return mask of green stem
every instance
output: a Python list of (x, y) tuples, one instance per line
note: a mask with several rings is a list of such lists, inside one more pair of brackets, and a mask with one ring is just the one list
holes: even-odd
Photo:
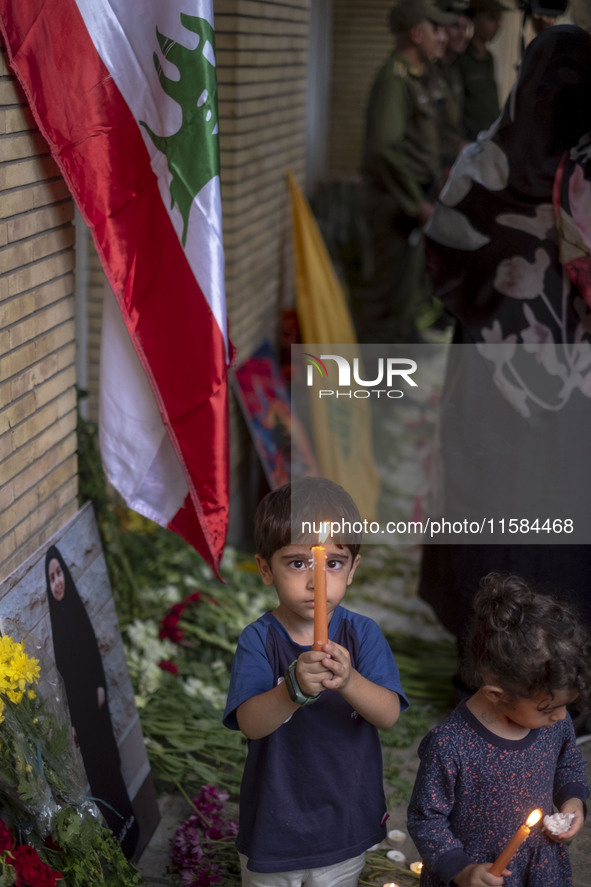
[(179, 782), (174, 782), (180, 792), (189, 804), (206, 825), (207, 827), (211, 827), (211, 823), (205, 816), (197, 807), (193, 801), (184, 789)]

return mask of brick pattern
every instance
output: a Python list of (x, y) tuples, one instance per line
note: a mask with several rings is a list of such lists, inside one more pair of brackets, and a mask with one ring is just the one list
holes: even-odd
[(393, 4), (392, 0), (364, 0), (363, 4), (355, 0), (337, 0), (333, 5), (333, 28), (332, 49), (333, 59), (331, 109), (331, 124), (329, 148), (329, 164), (331, 177), (347, 179), (357, 177), (361, 159), (365, 121), (365, 111), (370, 88), (376, 73), (393, 46), (393, 38), (388, 29), (387, 21), (388, 13)]
[(87, 371), (88, 411), (87, 418), (92, 422), (98, 423), (99, 413), (99, 378), (103, 296), (105, 277), (95, 246), (90, 233), (86, 231), (88, 251), (88, 273), (86, 297), (87, 301), (87, 321), (88, 325), (87, 336)]
[[(237, 348), (239, 364), (248, 358), (265, 338), (276, 344), (282, 307), (294, 305), (294, 284), (291, 245), (291, 219), (285, 173), (290, 168), (303, 185), (304, 180), (307, 61), (309, 21), (309, 0), (274, 2), (267, 0), (214, 0), (218, 73), (223, 218), (226, 265), (226, 294), (231, 337)], [(231, 461), (231, 486), (234, 491), (244, 482), (243, 474), (249, 470), (248, 454), (252, 444), (233, 394), (230, 398)]]
[(73, 205), (65, 185), (29, 112), (23, 95), (9, 71), (3, 51), (0, 60), (0, 581), (70, 518), (77, 510), (76, 412), (73, 277), (74, 258)]
[(222, 188), (227, 297), (232, 336), (242, 361), (251, 354), (265, 337), (275, 341), (280, 304), (291, 304), (293, 297), (293, 275), (291, 271), (291, 224), (285, 173), (290, 168), (302, 181), (305, 167), (305, 117), (309, 0), (291, 0), (287, 2), (257, 2), (253, 0), (216, 0), (214, 4), (218, 67)]

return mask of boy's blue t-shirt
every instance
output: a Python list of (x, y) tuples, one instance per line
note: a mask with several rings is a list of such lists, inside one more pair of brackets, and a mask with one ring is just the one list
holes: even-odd
[[(385, 838), (386, 807), (383, 787), (381, 746), (377, 729), (359, 716), (337, 691), (325, 690), (314, 704), (302, 706), (280, 727), (264, 739), (250, 741), (241, 789), (240, 825), (236, 848), (249, 858), (249, 869), (267, 873), (322, 867), (354, 857)], [(248, 699), (270, 689), (279, 683), (290, 663), (308, 648), (297, 645), (270, 611), (243, 630), (235, 655), (223, 724), (237, 730), (236, 709)], [(329, 639), (349, 650), (352, 666), (368, 680), (399, 693), (402, 709), (408, 705), (401, 686), (398, 668), (388, 644), (376, 622), (339, 606), (335, 609), (329, 624)]]

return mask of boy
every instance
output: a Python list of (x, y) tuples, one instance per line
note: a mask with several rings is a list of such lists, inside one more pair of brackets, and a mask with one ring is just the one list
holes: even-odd
[(240, 638), (233, 664), (224, 722), (229, 728), (240, 729), (250, 741), (241, 790), (238, 847), (242, 868), (242, 884), (254, 887), (355, 887), (364, 865), (365, 851), (385, 837), (386, 808), (383, 789), (381, 750), (377, 727), (390, 728), (408, 703), (401, 688), (398, 669), (384, 636), (373, 621), (345, 609), (340, 604), (360, 561), (358, 541), (341, 543), (337, 534), (325, 542), (329, 641), (319, 652), (313, 650), (314, 592), (311, 545), (319, 540), (299, 535), (300, 540), (292, 544), (292, 503), (298, 516), (293, 528), (302, 526), (301, 520), (355, 523), (361, 520), (354, 502), (342, 487), (322, 478), (305, 478), (269, 493), (260, 503), (255, 516), (256, 559), (263, 583), (276, 588), (279, 605), (246, 628)]

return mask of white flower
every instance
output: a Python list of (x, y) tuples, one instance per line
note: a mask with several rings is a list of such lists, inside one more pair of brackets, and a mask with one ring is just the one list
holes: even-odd
[(532, 264), (519, 255), (502, 261), (498, 266), (494, 282), (494, 286), (496, 290), (506, 296), (517, 299), (535, 299), (544, 292), (544, 279), (546, 271), (550, 263), (550, 258), (543, 249), (538, 249), (535, 254), (535, 259)]
[(476, 343), (476, 347), (479, 353), (487, 359), (492, 361), (495, 365), (498, 368), (511, 360), (515, 354), (517, 338), (516, 334), (510, 334), (504, 339), (503, 334), (499, 320), (495, 319), (491, 328), (482, 328), (481, 333), (485, 343)]

